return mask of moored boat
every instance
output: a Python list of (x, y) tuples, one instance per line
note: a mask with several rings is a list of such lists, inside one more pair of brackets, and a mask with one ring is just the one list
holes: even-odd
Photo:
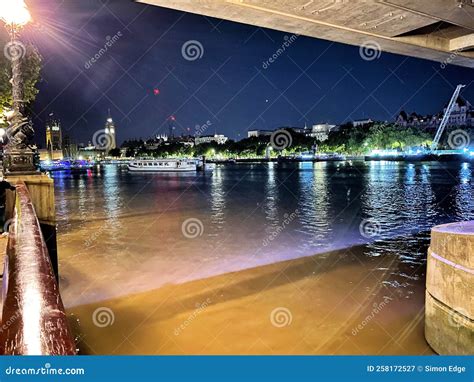
[(136, 172), (183, 172), (196, 171), (199, 164), (197, 160), (189, 159), (173, 159), (154, 158), (150, 159), (142, 159), (132, 160), (128, 165), (129, 171)]
[(40, 161), (40, 169), (43, 171), (80, 171), (92, 169), (95, 166), (93, 161), (74, 159), (65, 159), (61, 160), (56, 160), (52, 161), (50, 160)]

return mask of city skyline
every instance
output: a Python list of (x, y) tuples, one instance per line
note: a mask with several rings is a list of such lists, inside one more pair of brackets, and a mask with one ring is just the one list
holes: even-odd
[[(282, 126), (301, 126), (327, 122), (337, 124), (364, 118), (393, 121), (401, 110), (414, 111), (423, 115), (436, 113), (444, 106), (457, 83), (465, 82), (468, 86), (463, 90), (463, 97), (472, 100), (471, 69), (433, 62), (378, 51), (377, 58), (364, 60), (357, 47), (240, 24), (141, 4), (111, 1), (105, 4), (48, 2), (49, 8), (42, 4), (29, 4), (42, 21), (41, 29), (35, 23), (25, 31), (25, 37), (35, 43), (43, 55), (49, 57), (42, 71), (43, 79), (34, 109), (37, 142), (43, 142), (46, 116), (52, 111), (62, 120), (64, 131), (78, 142), (87, 142), (97, 129), (102, 128), (109, 107), (119, 130), (118, 143), (137, 137), (144, 138), (168, 133), (167, 118), (172, 115), (176, 118), (176, 135), (193, 134), (195, 126), (211, 121), (214, 129), (232, 139), (244, 139), (249, 129), (272, 129)], [(203, 47), (198, 58), (187, 60), (183, 55), (183, 47), (190, 41), (197, 41)], [(288, 48), (272, 62), (268, 61), (286, 41)], [(107, 42), (109, 46), (105, 53), (99, 53)]]

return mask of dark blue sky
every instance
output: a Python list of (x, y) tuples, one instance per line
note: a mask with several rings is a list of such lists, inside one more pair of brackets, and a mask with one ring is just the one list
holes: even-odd
[[(466, 99), (474, 100), (473, 70), (452, 65), (442, 70), (439, 63), (381, 52), (380, 58), (370, 61), (362, 60), (357, 47), (300, 36), (266, 70), (261, 66), (282, 44), (290, 34), (141, 4), (126, 0), (67, 0), (61, 1), (27, 0), (35, 20), (24, 33), (24, 38), (35, 42), (44, 57), (43, 80), (34, 110), (38, 140), (42, 141), (46, 118), (51, 111), (62, 121), (64, 131), (78, 142), (88, 143), (95, 131), (103, 128), (109, 107), (116, 123), (118, 142), (135, 137), (145, 137), (168, 132), (167, 116), (176, 116), (176, 133), (196, 131), (194, 126), (212, 123), (205, 133), (212, 134), (216, 131), (237, 139), (245, 136), (249, 128), (272, 129), (281, 126), (302, 126), (322, 122), (339, 123), (364, 117), (391, 121), (400, 110), (435, 113), (448, 101), (457, 83), (472, 84), (462, 91)], [(197, 40), (203, 47), (202, 57), (193, 61), (185, 60), (181, 51), (183, 44), (190, 40)], [(116, 41), (88, 69), (86, 64), (106, 43), (108, 36)], [(160, 89), (156, 96), (153, 89)]]

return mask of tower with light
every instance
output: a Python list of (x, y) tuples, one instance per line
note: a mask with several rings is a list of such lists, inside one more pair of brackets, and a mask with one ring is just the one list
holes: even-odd
[(110, 114), (110, 109), (109, 111), (105, 126), (105, 133), (108, 137), (107, 142), (108, 142), (107, 149), (108, 151), (117, 147), (116, 144), (116, 128), (112, 118)]

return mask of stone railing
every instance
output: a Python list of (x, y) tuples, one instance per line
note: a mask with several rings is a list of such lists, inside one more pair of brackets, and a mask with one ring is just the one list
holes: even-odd
[(0, 331), (0, 353), (11, 355), (71, 355), (76, 354), (76, 347), (71, 333), (69, 329), (66, 316), (55, 275), (51, 263), (47, 248), (31, 198), (25, 183), (19, 181), (17, 185), (13, 220), (10, 226), (5, 263), (2, 292), (3, 301), (2, 320)]

